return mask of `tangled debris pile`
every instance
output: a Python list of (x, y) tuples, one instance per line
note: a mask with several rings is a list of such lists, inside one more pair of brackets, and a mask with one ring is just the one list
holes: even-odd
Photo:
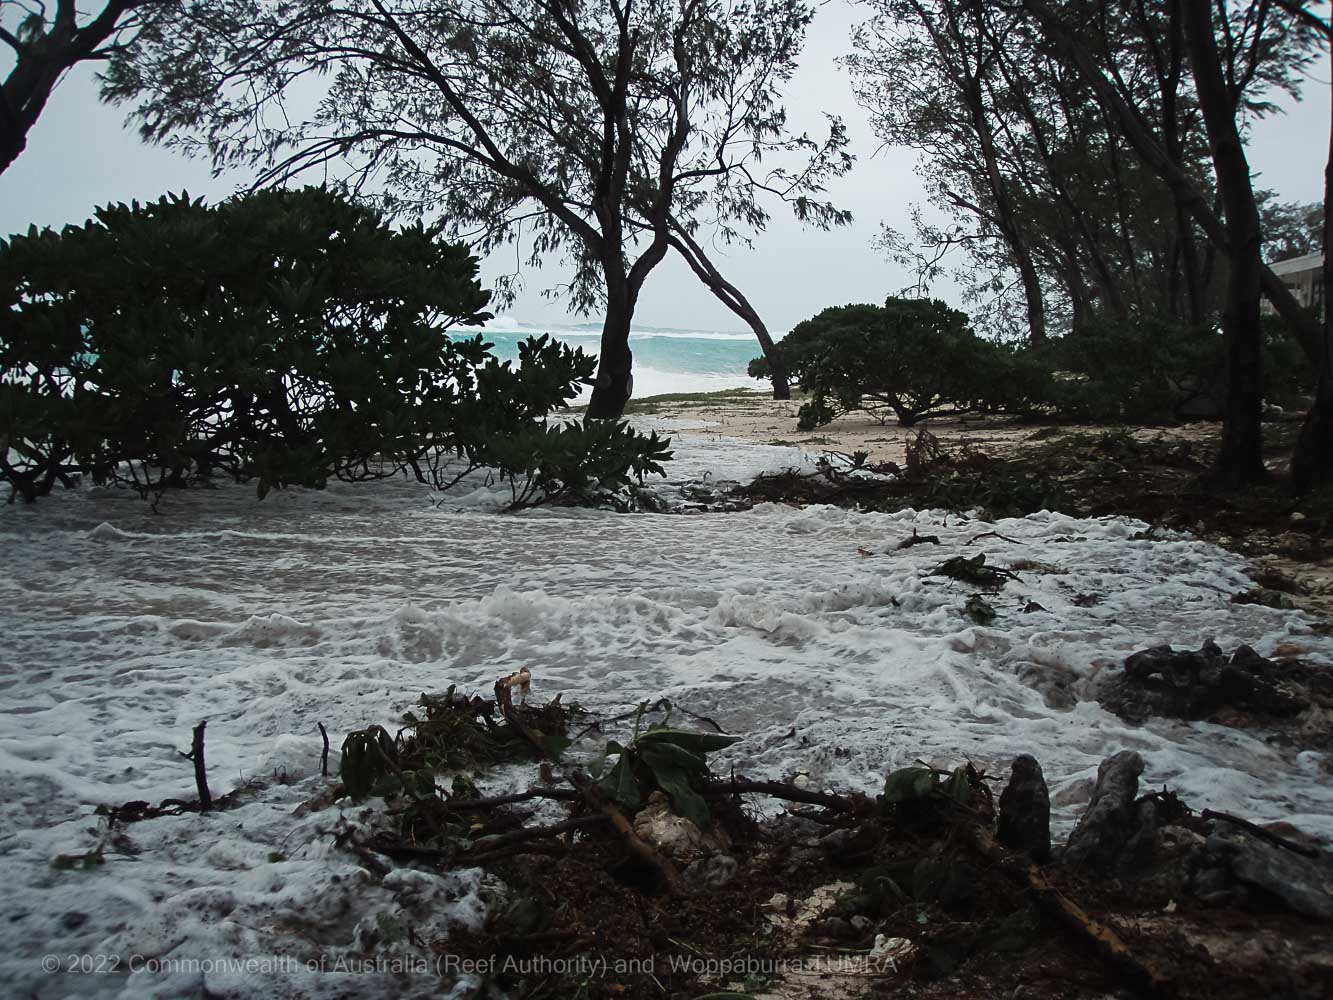
[[(1333, 855), (1290, 827), (1257, 825), (1224, 813), (1194, 811), (1167, 789), (1139, 794), (1145, 762), (1132, 750), (1105, 759), (1083, 816), (1063, 847), (1052, 845), (1049, 794), (1039, 761), (1019, 755), (1005, 783), (966, 763), (947, 771), (921, 764), (893, 771), (877, 797), (714, 774), (708, 758), (739, 740), (698, 715), (714, 732), (672, 727), (676, 707), (664, 700), (611, 720), (591, 719), (575, 705), (526, 703), (532, 675), (524, 671), (497, 682), (494, 697), (424, 696), (394, 737), (377, 725), (348, 734), (342, 748), (341, 781), (301, 809), (306, 816), (344, 800), (383, 800), (383, 806), (342, 812), (335, 844), (358, 857), (369, 877), (382, 882), (480, 866), (488, 873), (487, 917), (479, 927), (442, 929), (419, 911), (405, 909), (362, 943), (371, 962), (378, 948), (411, 949), (436, 960), (454, 995), (477, 997), (761, 997), (773, 1000), (827, 1000), (901, 994), (933, 998), (1013, 996), (1325, 997), (1333, 986)], [(484, 797), (472, 777), (479, 766), (528, 761), (538, 766), (532, 785), (521, 792)], [(629, 737), (573, 762), (567, 753), (580, 738), (631, 721)], [(1204, 647), (1177, 677), (1217, 669), (1215, 648)], [(119, 810), (113, 823), (134, 822), (134, 810)]]
[[(1138, 794), (1144, 762), (1125, 750), (1104, 760), (1086, 811), (1064, 848), (1051, 847), (1048, 792), (1038, 761), (1020, 755), (996, 804), (993, 779), (968, 763), (948, 772), (921, 765), (892, 772), (877, 798), (713, 775), (707, 757), (738, 737), (670, 727), (671, 705), (639, 706), (628, 742), (608, 741), (603, 759), (587, 769), (559, 762), (576, 708), (461, 697), (450, 691), (394, 741), (375, 783), (395, 824), (367, 839), (348, 829), (340, 839), (383, 877), (395, 861), (440, 868), (483, 865), (497, 878), (486, 927), (422, 943), (486, 971), (472, 983), (472, 995), (625, 997), (727, 995), (785, 998), (852, 997), (890, 993), (911, 982), (915, 995), (932, 997), (1096, 995), (1118, 989), (1163, 996), (1326, 996), (1333, 977), (1328, 921), (1333, 919), (1333, 861), (1320, 845), (1222, 814), (1193, 811), (1168, 790)], [(486, 798), (460, 773), (447, 791), (434, 783), (453, 750), (488, 739), (542, 761), (539, 780), (524, 792)], [(344, 748), (343, 769), (365, 766), (353, 733)], [(554, 823), (531, 807), (557, 802), (565, 817)], [(652, 707), (667, 711), (662, 723), (644, 726)], [(516, 741), (494, 717), (531, 734)], [(786, 803), (776, 816), (761, 799)]]
[[(1053, 426), (1035, 430), (1011, 455), (991, 455), (966, 444), (946, 449), (924, 428), (907, 450), (907, 464), (870, 464), (864, 452), (822, 463), (812, 472), (793, 471), (760, 477), (750, 484), (734, 488), (728, 500), (750, 502), (819, 503), (870, 510), (896, 511), (906, 506), (963, 511), (978, 510), (990, 520), (1055, 508), (1073, 516), (1126, 515), (1162, 528), (1187, 530), (1249, 555), (1280, 555), (1300, 563), (1319, 562), (1327, 553), (1326, 537), (1333, 528), (1333, 492), (1323, 491), (1296, 498), (1275, 485), (1243, 492), (1220, 492), (1203, 482), (1213, 459), (1209, 446), (1162, 438), (1143, 440), (1124, 429), (1092, 433)], [(1301, 594), (1287, 582), (1272, 588), (1261, 582), (1254, 598), (1266, 603)]]

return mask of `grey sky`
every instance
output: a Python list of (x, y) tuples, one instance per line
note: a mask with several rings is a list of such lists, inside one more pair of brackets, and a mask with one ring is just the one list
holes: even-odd
[[(730, 279), (747, 293), (774, 332), (782, 331), (829, 305), (876, 300), (907, 283), (907, 277), (869, 246), (883, 220), (905, 229), (910, 205), (922, 197), (914, 172), (915, 154), (903, 148), (877, 151), (863, 114), (855, 104), (846, 72), (836, 61), (850, 49), (849, 29), (864, 17), (864, 10), (833, 0), (817, 14), (788, 101), (793, 127), (821, 131), (824, 110), (844, 117), (859, 161), (851, 174), (835, 182), (829, 193), (835, 203), (855, 214), (853, 225), (828, 233), (803, 228), (779, 205), (769, 230), (756, 238), (753, 250), (732, 248), (717, 259)], [(167, 191), (185, 190), (214, 199), (228, 195), (244, 178), (210, 178), (206, 163), (141, 144), (133, 132), (122, 127), (122, 111), (98, 104), (91, 70), (81, 68), (64, 81), (29, 137), (29, 148), (0, 179), (0, 234), (26, 230), (30, 224), (57, 226), (85, 220), (97, 205), (115, 201), (150, 200)], [(1329, 67), (1326, 60), (1307, 85), (1305, 101), (1256, 126), (1249, 155), (1261, 186), (1277, 190), (1285, 200), (1312, 201), (1322, 199), (1323, 172), (1329, 134)], [(743, 330), (743, 326), (705, 290), (683, 264), (670, 257), (648, 279), (635, 320), (646, 325), (723, 330)], [(573, 322), (560, 302), (544, 299), (539, 292), (560, 279), (558, 270), (526, 271), (525, 289), (509, 314), (528, 323)], [(513, 253), (486, 263), (485, 275), (513, 269)]]

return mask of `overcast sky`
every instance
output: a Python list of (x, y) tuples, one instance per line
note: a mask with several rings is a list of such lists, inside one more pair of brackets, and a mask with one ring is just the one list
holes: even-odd
[[(717, 260), (727, 276), (749, 296), (774, 332), (784, 331), (827, 306), (878, 300), (907, 283), (909, 278), (870, 247), (882, 221), (907, 230), (910, 205), (922, 197), (914, 172), (915, 154), (904, 149), (877, 150), (862, 113), (855, 103), (846, 71), (836, 60), (850, 50), (849, 30), (865, 13), (841, 0), (831, 0), (817, 13), (788, 100), (793, 127), (820, 132), (825, 111), (844, 117), (859, 161), (851, 174), (835, 182), (829, 192), (834, 203), (854, 213), (853, 225), (828, 233), (802, 228), (779, 205), (769, 230), (757, 238), (753, 250), (732, 248)], [(140, 143), (135, 133), (122, 127), (123, 111), (98, 104), (92, 71), (81, 68), (62, 82), (30, 136), (27, 151), (0, 178), (0, 233), (23, 231), (31, 224), (57, 226), (85, 220), (96, 206), (115, 201), (150, 200), (167, 191), (187, 190), (213, 200), (230, 194), (244, 179), (210, 177), (206, 163)], [(1307, 84), (1305, 101), (1256, 126), (1249, 156), (1259, 185), (1277, 190), (1285, 200), (1320, 201), (1329, 132), (1329, 68), (1326, 61)], [(671, 256), (649, 277), (635, 319), (645, 325), (740, 331), (744, 326), (706, 291), (684, 265)], [(509, 314), (527, 323), (574, 322), (560, 302), (543, 299), (539, 291), (559, 280), (558, 271), (526, 272), (525, 289)], [(499, 274), (513, 269), (513, 251), (502, 260), (487, 261), (483, 274)]]

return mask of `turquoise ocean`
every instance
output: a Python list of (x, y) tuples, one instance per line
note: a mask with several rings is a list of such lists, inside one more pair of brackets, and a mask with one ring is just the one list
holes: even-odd
[[(746, 375), (747, 364), (762, 353), (752, 332), (728, 332), (637, 326), (631, 334), (631, 347), (634, 357), (634, 398), (640, 398), (664, 393), (713, 391), (732, 388), (764, 389), (764, 384)], [(501, 315), (480, 330), (456, 329), (455, 335), (470, 336), (480, 332), (499, 359), (516, 361), (518, 344), (528, 338), (546, 333), (595, 357), (599, 346), (601, 324), (531, 325)]]

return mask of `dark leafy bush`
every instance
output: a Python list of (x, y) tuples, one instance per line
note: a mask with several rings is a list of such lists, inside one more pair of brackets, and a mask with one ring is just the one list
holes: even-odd
[(1306, 410), (1310, 405), (1315, 391), (1313, 367), (1297, 342), (1290, 334), (1283, 320), (1275, 315), (1265, 314), (1263, 318), (1264, 333), (1263, 379), (1265, 399), (1268, 403), (1292, 410)]
[[(907, 427), (929, 416), (1021, 407), (1025, 404), (1031, 372), (1020, 368), (1012, 351), (978, 337), (971, 329), (966, 315), (936, 300), (888, 298), (883, 306), (853, 305), (831, 308), (798, 325), (777, 346), (792, 373), (812, 399), (801, 408), (800, 425), (804, 430), (824, 424), (849, 411), (865, 410), (885, 421), (891, 416)], [(749, 373), (756, 378), (768, 377), (768, 363), (762, 358), (750, 362)]]
[(1138, 319), (1132, 321), (1091, 325), (1076, 335), (1053, 339), (1042, 345), (1023, 350), (1024, 363), (1056, 374), (1048, 384), (1047, 404), (1061, 417), (1104, 422), (1156, 423), (1191, 415), (1212, 415), (1224, 387), (1224, 358), (1220, 333), (1207, 328), (1186, 328), (1168, 320)]
[(107, 206), (83, 227), (37, 231), (0, 242), (0, 475), (29, 500), (84, 474), (99, 482), (129, 483), (149, 495), (217, 474), (255, 481), (261, 496), (271, 488), (381, 477), (407, 470), (443, 489), (469, 469), (488, 465), (529, 501), (578, 495), (657, 470), (666, 444), (618, 425), (548, 429), (544, 418), (592, 377), (594, 359), (544, 337), (523, 344), (518, 367), (495, 360), (480, 336), (453, 338), (449, 328), (483, 323), (489, 295), (477, 282), (477, 262), (466, 250), (421, 225), (392, 230), (375, 211), (320, 188), (258, 193), (210, 207), (183, 195), (145, 204)]

